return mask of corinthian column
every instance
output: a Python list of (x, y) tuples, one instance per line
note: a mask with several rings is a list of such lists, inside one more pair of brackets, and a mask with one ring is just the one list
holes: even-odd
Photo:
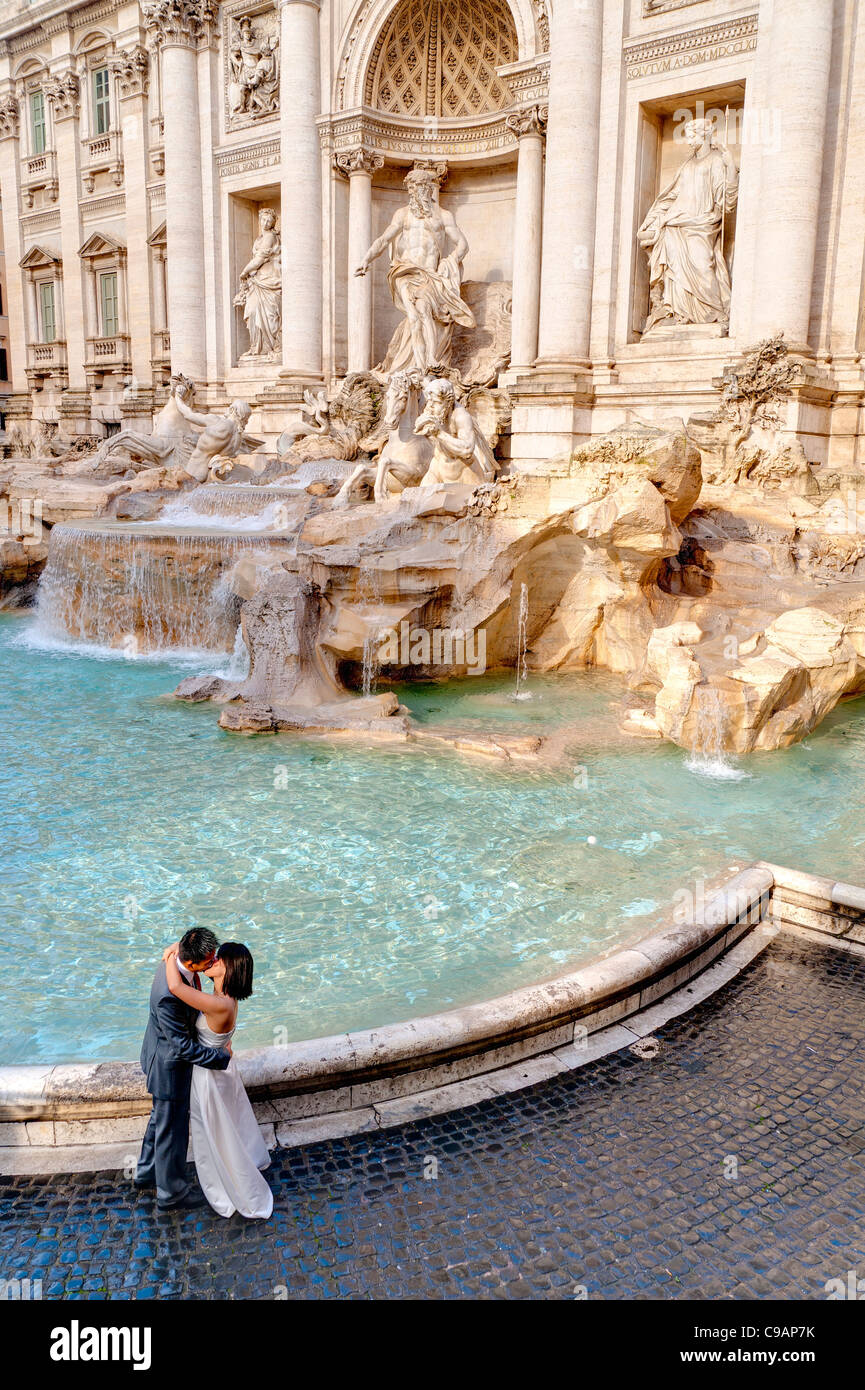
[(511, 366), (516, 369), (531, 367), (537, 355), (541, 276), (541, 241), (543, 190), (543, 134), (548, 111), (542, 106), (509, 115), (506, 124), (518, 136), (519, 146), (514, 226)]
[(280, 61), (281, 203), (284, 231), (282, 237), (282, 312), (283, 378), (318, 381), (322, 374), (322, 231), (321, 154), (316, 122), (320, 107), (319, 0), (280, 0)]
[(349, 152), (335, 155), (335, 165), (349, 180), (348, 253), (347, 305), (348, 311), (348, 372), (367, 372), (372, 364), (372, 276), (358, 277), (355, 272), (362, 262), (372, 241), (372, 174), (383, 166), (384, 158), (360, 147)]
[(163, 110), (165, 134), (165, 171), (168, 311), (171, 342), (171, 369), (187, 374), (200, 384), (206, 381), (206, 335), (203, 200), (196, 55), (199, 39), (206, 37), (217, 7), (209, 0), (156, 0), (141, 7), (153, 46), (161, 53)]
[[(147, 99), (149, 80), (149, 56), (139, 44), (131, 48), (118, 51), (109, 61), (118, 101), (124, 165), (127, 241), (127, 263), (118, 279), (118, 303), (121, 316), (120, 333), (129, 332), (132, 373), (139, 390), (151, 387), (152, 328), (150, 295), (145, 291), (149, 281), (148, 209), (147, 196), (148, 164), (146, 134), (148, 126)], [(127, 293), (129, 284), (133, 289), (131, 296)]]
[(755, 340), (783, 330), (791, 347), (807, 349), (819, 212), (833, 29), (833, 5), (805, 0), (784, 0), (783, 13), (771, 25), (768, 56), (769, 89), (766, 106), (778, 115), (779, 147), (765, 150), (762, 156), (760, 212), (750, 336)]
[[(20, 222), (19, 167), (19, 110), (17, 100), (10, 91), (0, 98), (0, 186), (4, 191), (2, 202), (3, 232), (7, 272), (6, 278), (7, 308), (9, 327), (8, 373), (14, 392), (28, 391), (26, 374), (27, 344), (34, 340), (32, 327), (28, 323), (23, 279), (19, 264), (23, 253), (23, 241)], [(29, 282), (27, 288), (27, 305), (32, 304)]]
[(603, 0), (559, 1), (552, 16), (545, 195), (543, 214), (543, 254), (539, 338), (539, 366), (571, 368), (585, 363), (588, 356), (597, 186)]
[(86, 384), (85, 363), (88, 351), (83, 308), (83, 267), (78, 254), (83, 239), (79, 203), (80, 194), (79, 79), (71, 70), (50, 77), (44, 89), (52, 109), (58, 184), (61, 253), (64, 275), (65, 305), (65, 321), (61, 319), (58, 305), (55, 312), (57, 337), (66, 341), (68, 384), (72, 391), (84, 391)]

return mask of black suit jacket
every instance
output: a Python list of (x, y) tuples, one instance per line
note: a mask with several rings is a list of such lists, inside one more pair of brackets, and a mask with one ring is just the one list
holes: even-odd
[(185, 1101), (189, 1096), (193, 1064), (220, 1070), (228, 1066), (230, 1055), (226, 1050), (207, 1047), (198, 1041), (195, 1026), (197, 1011), (174, 996), (167, 987), (165, 964), (161, 962), (155, 975), (151, 991), (149, 1017), (140, 1056), (141, 1067), (145, 1074), (148, 1090), (154, 1098)]

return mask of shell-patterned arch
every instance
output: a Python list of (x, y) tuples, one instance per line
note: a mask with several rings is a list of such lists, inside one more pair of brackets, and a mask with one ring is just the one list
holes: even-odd
[(512, 14), (505, 0), (402, 0), (380, 33), (367, 74), (364, 104), (392, 115), (416, 117), (439, 116), (454, 118), (470, 117), (507, 108), (512, 103), (508, 87), (496, 69), (518, 60), (518, 41)]
[[(355, 109), (365, 104), (368, 83), (375, 56), (379, 52), (384, 34), (404, 0), (357, 0), (342, 36), (336, 68), (333, 108), (338, 111)], [(510, 16), (516, 36), (516, 52), (513, 59), (532, 59), (545, 49), (543, 27), (538, 23), (539, 0), (498, 0), (496, 8), (502, 7)], [(483, 13), (488, 8), (490, 0), (473, 0), (474, 7)]]

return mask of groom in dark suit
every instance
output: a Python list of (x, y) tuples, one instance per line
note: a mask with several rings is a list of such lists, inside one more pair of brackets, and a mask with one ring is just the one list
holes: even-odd
[[(197, 1012), (174, 996), (167, 987), (165, 964), (160, 962), (151, 989), (149, 1018), (140, 1057), (153, 1104), (137, 1167), (135, 1183), (140, 1188), (156, 1185), (158, 1208), (168, 1210), (200, 1206), (206, 1201), (202, 1193), (191, 1188), (187, 1176), (190, 1094), (193, 1064), (221, 1070), (229, 1066), (230, 1052), (201, 1045), (196, 1034)], [(192, 929), (179, 942), (178, 962), (181, 973), (195, 988), (200, 988), (197, 974), (213, 966), (218, 946), (217, 938), (208, 929)]]

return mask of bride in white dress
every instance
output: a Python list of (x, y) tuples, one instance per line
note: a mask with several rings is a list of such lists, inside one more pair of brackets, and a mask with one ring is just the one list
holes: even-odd
[[(267, 1219), (273, 1211), (272, 1192), (261, 1173), (271, 1162), (234, 1058), (223, 1071), (193, 1066), (190, 1100), (190, 1131), (193, 1155), (200, 1185), (212, 1209), (227, 1218), (236, 1211), (245, 1217)], [(237, 1025), (238, 1001), (252, 994), (253, 960), (246, 946), (231, 942), (220, 945), (213, 965), (203, 972), (213, 983), (214, 993), (204, 993), (195, 974), (189, 984), (180, 973), (176, 944), (164, 952), (167, 983), (171, 993), (198, 1012), (197, 1031), (203, 1045), (231, 1049), (231, 1041)]]

